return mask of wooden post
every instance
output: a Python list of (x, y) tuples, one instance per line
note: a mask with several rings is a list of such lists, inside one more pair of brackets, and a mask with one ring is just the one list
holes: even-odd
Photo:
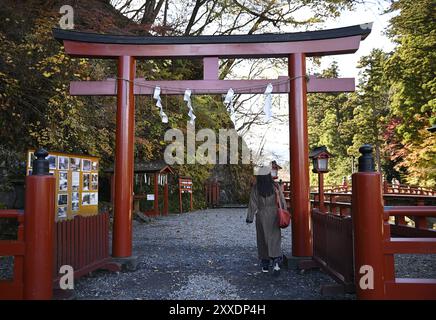
[(182, 196), (182, 187), (181, 178), (179, 177), (179, 204), (179, 209), (180, 213), (183, 213)]
[(357, 299), (381, 299), (385, 297), (384, 278), (384, 266), (383, 241), (386, 237), (385, 233), (387, 229), (384, 226), (384, 211), (382, 195), (381, 174), (374, 171), (374, 161), (372, 157), (372, 147), (369, 145), (364, 145), (358, 150), (363, 154), (359, 159), (359, 172), (353, 174), (352, 205), (352, 217), (354, 237), (354, 260), (356, 291)]
[(213, 198), (212, 203), (214, 208), (215, 207), (217, 202), (217, 189), (216, 191), (217, 187), (216, 182), (213, 182), (212, 185), (212, 200)]
[(291, 208), (293, 220), (292, 227), (292, 252), (293, 256), (312, 256), (313, 249), (312, 244), (310, 205), (309, 166), (309, 161), (307, 121), (307, 90), (305, 53), (296, 53), (289, 56), (288, 65), (288, 71), (290, 79), (289, 105), (290, 163), (291, 189)]
[(157, 216), (159, 215), (159, 197), (158, 180), (158, 175), (160, 175), (156, 172), (154, 175), (154, 215)]
[(207, 182), (205, 187), (206, 189), (206, 202), (208, 207), (211, 206), (211, 198), (210, 194), (211, 190), (211, 183), (209, 182)]
[(389, 190), (388, 189), (388, 182), (389, 181), (385, 180), (383, 182), (383, 190), (384, 194), (387, 194)]
[(319, 208), (320, 212), (325, 213), (324, 198), (324, 188), (323, 173), (321, 172), (318, 173), (319, 195)]
[(165, 177), (164, 189), (164, 193), (163, 198), (164, 198), (163, 211), (163, 215), (168, 215), (168, 200), (169, 202), (168, 195), (168, 183), (167, 174)]
[(24, 230), (25, 247), (24, 266), (24, 299), (29, 300), (51, 300), (53, 292), (53, 264), (54, 254), (53, 245), (56, 201), (55, 196), (56, 178), (49, 174), (49, 162), (45, 159), (49, 153), (45, 149), (40, 149), (34, 153), (37, 158), (33, 163), (32, 175), (26, 177), (25, 209)]
[(193, 189), (191, 184), (191, 188), (189, 192), (190, 194), (190, 211), (194, 210), (193, 209)]
[[(415, 224), (415, 228), (420, 229), (426, 229), (428, 228), (427, 219), (426, 217), (414, 217)], [(419, 206), (425, 206), (425, 201), (422, 199), (418, 199), (416, 205)]]
[(132, 221), (133, 187), (134, 137), (134, 87), (133, 83), (135, 75), (135, 61), (134, 57), (128, 56), (121, 56), (118, 60), (117, 101), (116, 136), (115, 177), (114, 219), (113, 232), (113, 248), (112, 253), (114, 257), (130, 257), (132, 254)]
[(220, 200), (220, 183), (218, 182), (216, 182), (217, 186), (217, 196), (216, 205), (219, 206)]

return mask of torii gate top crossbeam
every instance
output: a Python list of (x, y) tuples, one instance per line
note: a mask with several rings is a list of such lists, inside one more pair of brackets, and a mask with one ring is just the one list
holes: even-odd
[(250, 35), (190, 36), (172, 36), (164, 37), (146, 36), (108, 35), (53, 29), (54, 37), (63, 44), (67, 53), (74, 56), (106, 58), (124, 56), (133, 56), (137, 58), (203, 57), (210, 56), (224, 58), (285, 57), (293, 53), (304, 53), (308, 56), (317, 56), (353, 53), (359, 48), (360, 41), (364, 39), (371, 33), (372, 23), (326, 30), (291, 33)]

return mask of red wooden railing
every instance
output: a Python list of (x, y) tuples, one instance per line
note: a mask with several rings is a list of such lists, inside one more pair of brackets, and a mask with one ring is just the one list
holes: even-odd
[(385, 298), (390, 299), (436, 299), (436, 279), (422, 279), (400, 278), (395, 278), (394, 254), (436, 254), (436, 231), (432, 238), (390, 238), (390, 231), (391, 225), (388, 221), (390, 216), (408, 216), (412, 215), (416, 217), (436, 217), (436, 207), (398, 206), (400, 207), (384, 207), (383, 219), (384, 219), (385, 236), (383, 244), (383, 257), (385, 265), (383, 272), (385, 284)]
[[(120, 266), (112, 261), (109, 255), (109, 213), (103, 213), (98, 215), (86, 217), (77, 216), (72, 220), (60, 221), (55, 224), (54, 237), (54, 242), (53, 287), (58, 289), (60, 276), (59, 272), (61, 265), (69, 265), (73, 267), (74, 271), (74, 277), (78, 278), (88, 273), (97, 269), (105, 269), (113, 271), (120, 271)], [(0, 218), (18, 219), (18, 224), (17, 240), (0, 240), (0, 256), (14, 256), (13, 279), (0, 280), (0, 299), (23, 299), (23, 286), (24, 276), (23, 263), (25, 255), (24, 228), (24, 215), (23, 211), (15, 210), (0, 210)]]
[(76, 217), (72, 220), (55, 223), (55, 209), (56, 205), (55, 192), (56, 182), (55, 177), (49, 174), (48, 152), (41, 148), (35, 154), (37, 159), (33, 161), (33, 175), (26, 177), (25, 203), (26, 203), (25, 213), (17, 210), (0, 210), (0, 219), (9, 218), (17, 219), (19, 223), (16, 240), (0, 240), (0, 256), (14, 256), (13, 279), (0, 280), (0, 299), (15, 299), (48, 300), (53, 298), (53, 291), (58, 285), (60, 276), (58, 273), (61, 266), (66, 265), (73, 267), (75, 278), (91, 271), (101, 268), (118, 271), (122, 268), (119, 264), (111, 261), (109, 255), (109, 214), (105, 213), (87, 217)]
[(433, 231), (433, 237), (409, 238), (395, 238), (391, 237), (391, 225), (389, 222), (389, 216), (403, 216), (410, 215), (424, 217), (436, 217), (436, 207), (423, 207), (403, 206), (399, 207), (384, 207), (383, 220), (384, 229), (382, 246), (380, 251), (376, 249), (371, 252), (383, 261), (383, 269), (379, 271), (378, 277), (383, 279), (382, 289), (379, 287), (373, 295), (365, 298), (372, 299), (415, 299), (419, 300), (424, 299), (436, 300), (436, 279), (397, 278), (395, 275), (395, 254), (436, 254), (436, 232)]
[(436, 216), (436, 206), (402, 206), (396, 207), (384, 206), (382, 178), (380, 173), (374, 171), (374, 161), (372, 157), (372, 146), (364, 145), (358, 150), (363, 154), (359, 159), (359, 172), (353, 174), (352, 207), (353, 231), (354, 264), (357, 299), (436, 299), (436, 279), (412, 279), (396, 278), (395, 271), (395, 254), (436, 254), (436, 236), (429, 238), (392, 238), (389, 220), (390, 215), (401, 216), (408, 215), (425, 218), (431, 216)]
[(397, 185), (389, 184), (385, 181), (383, 184), (383, 189), (385, 194), (408, 194), (421, 195), (436, 196), (436, 190), (429, 188), (421, 187), (417, 186), (401, 185)]
[[(350, 293), (354, 291), (353, 247), (352, 238), (352, 221), (350, 216), (341, 216), (330, 213), (321, 212), (318, 208), (313, 208), (312, 213), (313, 256), (312, 258), (318, 268), (320, 267), (342, 285), (343, 290)], [(322, 293), (328, 288), (323, 286)]]
[[(413, 195), (417, 195), (436, 196), (436, 190), (429, 188), (417, 186), (413, 186), (401, 184), (391, 184), (384, 180), (383, 185), (383, 190), (384, 194), (398, 194)], [(324, 185), (324, 192), (335, 193), (350, 193), (351, 195), (352, 189), (352, 185)], [(318, 192), (318, 186), (311, 186), (311, 192)], [(290, 182), (282, 182), (288, 184)]]
[(74, 277), (78, 278), (88, 273), (97, 269), (107, 269), (113, 271), (120, 271), (120, 266), (112, 262), (109, 253), (109, 213), (102, 213), (97, 215), (85, 217), (77, 216), (72, 220), (61, 221), (55, 224), (55, 243), (54, 247), (55, 251), (54, 260), (54, 283), (55, 289), (59, 284), (59, 270), (62, 265), (69, 265), (73, 267), (74, 271)]
[[(395, 278), (395, 267), (394, 254), (429, 254), (436, 253), (436, 230), (432, 230), (427, 223), (427, 217), (436, 217), (436, 193), (432, 189), (404, 186), (391, 186), (386, 183), (382, 184), (379, 173), (366, 170), (353, 175), (353, 183), (357, 187), (342, 186), (327, 188), (321, 200), (318, 192), (311, 192), (313, 254), (312, 259), (299, 262), (300, 268), (320, 267), (334, 278), (341, 286), (341, 292), (356, 292), (359, 299), (436, 299), (436, 279), (415, 279)], [(361, 266), (374, 268), (375, 288), (361, 288)], [(284, 182), (282, 188), (290, 205), (290, 182)], [(339, 292), (332, 286), (322, 286), (322, 292)], [(414, 221), (414, 227), (406, 226), (405, 216)], [(403, 206), (402, 203), (407, 203), (414, 206)], [(396, 204), (396, 206), (383, 206), (388, 204)], [(389, 223), (394, 218), (395, 224)]]
[(23, 288), (24, 284), (23, 280), (24, 274), (24, 254), (25, 250), (24, 235), (24, 216), (23, 211), (15, 210), (0, 210), (0, 218), (17, 219), (19, 226), (18, 224), (17, 240), (0, 240), (0, 256), (14, 256), (13, 279), (0, 280), (0, 299), (23, 299)]
[[(327, 212), (343, 216), (351, 216), (351, 194), (327, 192), (324, 195), (324, 206)], [(427, 221), (427, 217), (423, 216), (392, 215), (396, 224), (392, 228), (395, 234), (412, 235), (417, 234), (411, 229), (428, 229)], [(436, 196), (427, 195), (383, 194), (383, 200), (386, 205), (396, 205), (402, 202), (418, 206), (425, 206), (427, 203), (432, 204), (436, 204)], [(312, 206), (317, 207), (320, 201), (318, 192), (311, 192), (311, 200)], [(406, 216), (413, 222), (412, 226), (408, 225), (405, 220)]]

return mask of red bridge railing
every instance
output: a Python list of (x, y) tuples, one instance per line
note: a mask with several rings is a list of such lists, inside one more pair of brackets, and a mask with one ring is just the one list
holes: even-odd
[[(394, 254), (436, 254), (436, 231), (435, 233), (432, 238), (422, 238), (418, 237), (410, 238), (386, 238), (384, 243), (383, 250), (384, 258), (387, 264), (384, 271), (385, 281), (385, 293), (389, 299), (436, 299), (436, 279), (421, 279), (395, 278), (394, 261)], [(399, 206), (397, 207), (384, 207), (384, 225), (386, 229), (393, 227), (388, 222), (389, 216), (411, 216), (423, 218), (430, 217), (436, 217), (436, 207), (419, 207)]]
[(54, 176), (48, 175), (48, 161), (44, 158), (49, 154), (44, 150), (38, 150), (35, 154), (38, 158), (34, 161), (33, 170), (33, 175), (26, 177), (25, 211), (11, 210), (0, 210), (0, 219), (10, 218), (17, 219), (19, 223), (17, 236), (17, 240), (0, 240), (0, 257), (14, 257), (13, 279), (0, 280), (0, 299), (36, 299), (40, 300), (53, 298), (53, 290), (59, 286), (59, 270), (62, 265), (71, 265), (74, 270), (74, 277), (77, 278), (91, 271), (102, 268), (114, 271), (120, 271), (120, 264), (113, 261), (109, 255), (109, 214), (105, 213), (87, 217), (76, 217), (72, 220), (55, 223), (55, 194), (56, 180)]
[[(415, 195), (436, 196), (436, 190), (429, 188), (417, 186), (413, 186), (402, 184), (391, 184), (384, 180), (383, 185), (383, 190), (384, 194), (394, 194)], [(351, 194), (352, 190), (352, 185), (325, 185), (323, 190), (327, 193), (347, 193)], [(312, 192), (317, 192), (318, 188), (317, 186), (313, 186), (311, 189)], [(289, 183), (288, 181), (283, 183)]]
[(62, 221), (55, 223), (54, 242), (54, 253), (53, 284), (54, 288), (58, 288), (60, 277), (59, 271), (61, 266), (66, 265), (73, 267), (74, 273), (74, 278), (78, 278), (89, 273), (97, 269), (104, 269), (112, 271), (120, 271), (120, 266), (113, 262), (109, 254), (109, 214), (108, 212), (86, 217), (78, 216), (71, 220)]
[(0, 218), (15, 219), (18, 221), (18, 225), (17, 240), (0, 240), (0, 257), (7, 257), (14, 256), (14, 263), (12, 279), (0, 280), (0, 299), (23, 299), (23, 289), (24, 255), (25, 251), (24, 232), (24, 216), (23, 211), (15, 210), (0, 210)]
[[(350, 216), (342, 216), (330, 213), (322, 212), (317, 208), (313, 208), (311, 212), (312, 219), (313, 241), (313, 259), (315, 266), (321, 268), (339, 283), (340, 283), (344, 292), (350, 293), (354, 292), (353, 246), (352, 239), (352, 220)], [(332, 287), (322, 286), (321, 290), (323, 294)]]
[[(356, 290), (358, 299), (436, 299), (436, 279), (419, 279), (395, 278), (395, 267), (394, 254), (436, 254), (436, 235), (430, 238), (392, 238), (389, 216), (412, 216), (424, 218), (436, 216), (436, 206), (402, 206), (398, 207), (384, 206), (383, 202), (381, 176), (364, 166), (362, 172), (353, 174), (353, 182), (352, 211), (354, 242), (354, 262)], [(372, 148), (362, 147), (362, 157), (367, 157), (372, 152)]]
[(2, 211), (1, 218), (15, 217), (19, 220), (18, 239), (11, 241), (7, 240), (0, 241), (0, 256), (14, 256), (14, 269), (12, 281), (1, 281), (2, 289), (10, 288), (7, 290), (0, 290), (0, 299), (51, 299), (53, 294), (52, 278), (53, 256), (53, 231), (55, 212), (55, 194), (56, 180), (54, 176), (48, 175), (48, 161), (44, 159), (48, 154), (44, 149), (35, 153), (37, 158), (34, 162), (33, 171), (34, 175), (26, 177), (25, 212), (9, 211)]
[[(325, 192), (322, 200), (317, 192), (311, 192), (313, 243), (313, 256), (311, 261), (306, 260), (300, 263), (300, 268), (320, 267), (334, 278), (341, 286), (340, 292), (356, 292), (359, 299), (436, 299), (436, 279), (422, 279), (396, 278), (394, 254), (436, 254), (436, 230), (432, 230), (427, 218), (436, 216), (436, 196), (427, 190), (413, 191), (412, 187), (402, 189), (408, 191), (384, 193), (380, 174), (367, 169), (353, 175), (353, 189), (335, 189), (343, 192)], [(361, 151), (363, 160), (359, 159), (359, 167), (365, 168), (365, 162), (370, 163), (368, 153), (373, 151), (366, 146)], [(322, 286), (322, 292), (338, 292), (337, 286)], [(405, 220), (406, 216), (415, 222), (413, 227), (407, 226)], [(289, 190), (289, 183), (283, 183), (283, 190)], [(411, 205), (395, 205), (404, 203)]]

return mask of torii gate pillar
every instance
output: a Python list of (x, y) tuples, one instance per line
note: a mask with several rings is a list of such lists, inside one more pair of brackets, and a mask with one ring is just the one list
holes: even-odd
[[(118, 81), (111, 79), (100, 81), (72, 82), (70, 88), (71, 95), (118, 95), (116, 146), (113, 249), (112, 256), (122, 258), (130, 257), (132, 253), (132, 210), (133, 176), (134, 120), (134, 95), (152, 95), (154, 86), (162, 86), (161, 94), (181, 94), (187, 88), (195, 89), (194, 94), (208, 94), (213, 87), (213, 94), (225, 94), (230, 87), (239, 93), (263, 93), (266, 86), (270, 83), (274, 84), (273, 93), (289, 93), (290, 156), (291, 170), (291, 201), (293, 218), (292, 229), (292, 256), (308, 257), (312, 255), (312, 237), (309, 195), (309, 172), (306, 92), (353, 92), (355, 87), (353, 79), (320, 79), (313, 76), (306, 80), (305, 57), (354, 53), (358, 50), (360, 43), (370, 34), (372, 23), (342, 28), (292, 33), (253, 35), (244, 35), (169, 37), (141, 37), (117, 35), (105, 35), (54, 29), (54, 37), (62, 43), (67, 54), (81, 57), (118, 59)], [(281, 82), (285, 79), (249, 80), (218, 80), (218, 58), (265, 58), (267, 57), (289, 57), (289, 87)], [(151, 81), (142, 79), (134, 79), (135, 69), (135, 58), (145, 59), (170, 58), (204, 58), (204, 80)]]
[(297, 257), (312, 256), (312, 234), (311, 225), (310, 202), (309, 196), (310, 192), (309, 178), (308, 141), (307, 116), (307, 100), (306, 57), (304, 53), (296, 53), (290, 55), (288, 61), (288, 72), (290, 80), (289, 103), (290, 164), (291, 193), (292, 227), (292, 255)]
[(132, 256), (132, 214), (133, 192), (134, 135), (134, 116), (135, 112), (134, 101), (134, 86), (133, 82), (135, 77), (135, 61), (134, 57), (128, 56), (120, 56), (118, 59), (117, 102), (116, 133), (116, 151), (115, 166), (114, 215), (112, 257), (123, 258)]

